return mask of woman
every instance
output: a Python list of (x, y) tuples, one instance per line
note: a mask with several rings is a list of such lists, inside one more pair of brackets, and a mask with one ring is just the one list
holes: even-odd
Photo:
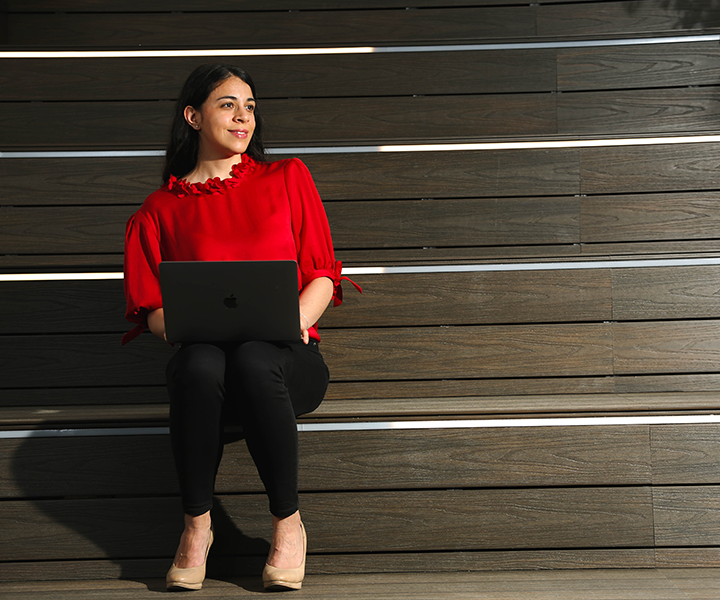
[(328, 372), (318, 348), (317, 321), (333, 297), (337, 306), (341, 301), (341, 264), (335, 261), (329, 229), (322, 204), (306, 167), (297, 159), (265, 162), (254, 84), (242, 69), (226, 65), (203, 65), (190, 74), (178, 100), (165, 162), (164, 185), (150, 196), (127, 223), (125, 254), (125, 291), (128, 304), (126, 317), (139, 325), (122, 340), (127, 342), (148, 327), (159, 338), (166, 339), (161, 295), (158, 280), (158, 265), (161, 260), (265, 260), (292, 259), (297, 261), (302, 340), (286, 343), (257, 342), (213, 344), (183, 344), (167, 365), (172, 445), (185, 515), (185, 528), (167, 580), (168, 589), (200, 589), (204, 580), (206, 558), (213, 539), (210, 514), (215, 476), (222, 452), (222, 422), (229, 414), (241, 423), (250, 452), (267, 491), (273, 526), (271, 549), (262, 575), (266, 589), (300, 589), (304, 575), (306, 540), (298, 505), (297, 481), (298, 461), (296, 416), (312, 411), (320, 404), (328, 384)]

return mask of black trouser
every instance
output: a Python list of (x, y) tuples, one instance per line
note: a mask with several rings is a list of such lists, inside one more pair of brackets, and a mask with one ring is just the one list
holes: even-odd
[(271, 514), (283, 519), (298, 510), (298, 442), (296, 416), (315, 410), (322, 400), (328, 384), (329, 375), (316, 341), (311, 339), (307, 346), (302, 341), (286, 343), (250, 342), (239, 344), (215, 344), (203, 343), (183, 344), (167, 366), (167, 380), (170, 397), (170, 423), (172, 447), (179, 478), (183, 507), (186, 514), (197, 516), (210, 510), (216, 475), (223, 449), (223, 426), (228, 419), (242, 426), (248, 448), (267, 491)]

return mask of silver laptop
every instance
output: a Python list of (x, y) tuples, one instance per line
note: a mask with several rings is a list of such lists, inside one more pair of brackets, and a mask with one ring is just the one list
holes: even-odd
[(260, 340), (265, 341), (298, 341), (301, 336), (300, 330), (297, 265), (295, 261), (282, 260), (278, 261), (161, 261), (159, 268), (167, 339), (171, 342), (215, 342)]

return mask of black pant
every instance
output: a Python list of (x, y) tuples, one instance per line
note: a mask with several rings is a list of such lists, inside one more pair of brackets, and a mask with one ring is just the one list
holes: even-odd
[(184, 344), (170, 361), (166, 372), (170, 400), (170, 421), (171, 439), (185, 514), (197, 516), (211, 509), (215, 479), (223, 449), (223, 427), (228, 418), (242, 426), (248, 448), (268, 494), (271, 514), (283, 519), (298, 510), (298, 444), (296, 416), (313, 411), (322, 402), (328, 383), (329, 375), (316, 341), (311, 339), (307, 346), (302, 342), (279, 343), (259, 342), (211, 344), (207, 343)]

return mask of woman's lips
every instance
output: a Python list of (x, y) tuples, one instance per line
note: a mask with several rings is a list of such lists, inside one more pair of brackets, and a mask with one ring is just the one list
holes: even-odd
[(248, 131), (246, 130), (230, 130), (230, 133), (234, 136), (238, 138), (243, 139), (248, 137)]

